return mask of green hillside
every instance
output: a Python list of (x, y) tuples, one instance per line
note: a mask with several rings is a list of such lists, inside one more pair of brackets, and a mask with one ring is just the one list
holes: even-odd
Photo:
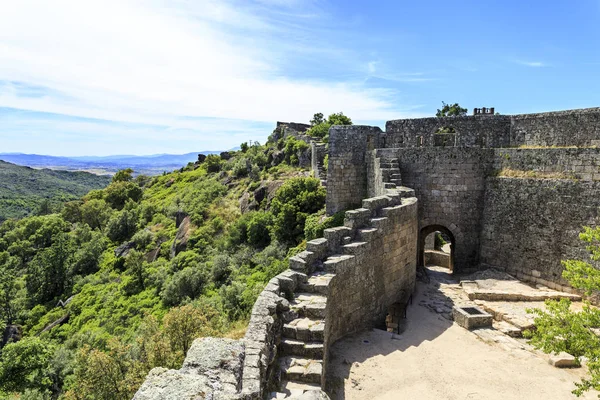
[(339, 216), (324, 218), (325, 188), (298, 163), (306, 159), (310, 151), (308, 144), (292, 137), (284, 139), (275, 131), (267, 144), (242, 145), (241, 150), (222, 156), (210, 155), (204, 160), (163, 176), (133, 179), (130, 171), (120, 171), (106, 188), (92, 191), (79, 200), (66, 203), (60, 213), (9, 220), (0, 225), (0, 322), (13, 337), (0, 351), (0, 397), (36, 399), (130, 399), (152, 367), (179, 368), (192, 339), (204, 335), (238, 337), (243, 336), (252, 306), (269, 279), (287, 268), (289, 256), (305, 248), (305, 240), (317, 237), (323, 229), (341, 223)]
[(46, 169), (38, 170), (5, 162), (0, 159), (0, 223), (10, 218), (20, 218), (31, 215), (39, 211), (46, 212), (66, 201), (77, 199), (93, 189), (99, 189), (108, 185), (111, 180), (110, 176), (100, 176), (85, 172), (54, 171)]

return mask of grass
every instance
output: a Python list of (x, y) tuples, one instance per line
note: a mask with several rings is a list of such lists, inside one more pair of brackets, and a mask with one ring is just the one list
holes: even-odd
[(501, 170), (496, 172), (495, 176), (500, 177), (512, 178), (529, 179), (563, 179), (578, 180), (574, 175), (561, 172), (549, 172), (545, 171), (525, 170), (516, 170), (508, 168), (505, 168)]

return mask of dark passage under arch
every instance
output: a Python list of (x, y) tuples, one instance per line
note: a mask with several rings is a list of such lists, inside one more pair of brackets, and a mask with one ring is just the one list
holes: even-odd
[(452, 273), (454, 270), (454, 257), (456, 249), (456, 245), (455, 238), (451, 231), (447, 228), (441, 225), (431, 225), (424, 227), (420, 230), (418, 239), (417, 266), (425, 266), (425, 244), (427, 236), (435, 232), (441, 232), (445, 236), (450, 239), (450, 257), (449, 268)]

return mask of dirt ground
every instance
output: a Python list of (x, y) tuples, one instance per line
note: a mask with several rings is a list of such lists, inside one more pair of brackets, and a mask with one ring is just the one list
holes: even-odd
[[(558, 369), (548, 364), (545, 356), (522, 350), (511, 350), (500, 344), (487, 344), (472, 333), (444, 318), (419, 303), (428, 287), (419, 283), (413, 305), (409, 306), (405, 330), (400, 336), (377, 330), (360, 333), (337, 342), (332, 349), (328, 373), (330, 385), (328, 391), (333, 399), (382, 399), (398, 400), (407, 399), (432, 400), (472, 399), (501, 400), (517, 399), (572, 400), (578, 399), (571, 392), (584, 373), (585, 369)], [(598, 393), (587, 393), (580, 399), (597, 399)]]

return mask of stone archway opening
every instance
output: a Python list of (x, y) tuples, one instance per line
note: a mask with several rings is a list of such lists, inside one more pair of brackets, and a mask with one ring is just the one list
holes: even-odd
[(417, 266), (435, 265), (447, 268), (451, 274), (454, 272), (454, 261), (456, 249), (456, 244), (455, 237), (449, 229), (441, 225), (430, 225), (421, 229), (419, 233), (418, 244), (418, 255)]

